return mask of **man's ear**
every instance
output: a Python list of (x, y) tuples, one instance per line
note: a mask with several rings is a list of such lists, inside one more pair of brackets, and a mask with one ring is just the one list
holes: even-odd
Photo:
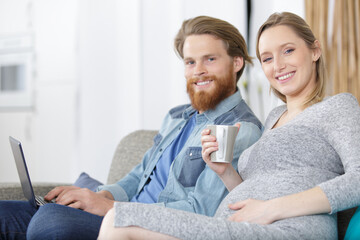
[(315, 40), (313, 46), (312, 50), (313, 54), (312, 56), (312, 60), (315, 62), (319, 59), (322, 53), (321, 46), (320, 42), (317, 40)]
[(239, 56), (234, 56), (236, 57), (233, 57), (234, 70), (235, 72), (239, 72), (243, 66), (244, 62), (243, 64), (243, 58)]

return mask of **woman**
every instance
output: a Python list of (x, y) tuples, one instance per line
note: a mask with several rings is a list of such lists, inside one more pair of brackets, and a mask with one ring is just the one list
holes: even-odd
[(110, 211), (103, 222), (99, 237), (106, 239), (116, 238), (147, 239), (236, 239), (240, 238), (249, 239), (337, 239), (336, 212), (360, 205), (360, 109), (356, 100), (352, 95), (346, 93), (323, 99), (325, 78), (320, 45), (303, 19), (291, 13), (274, 13), (259, 29), (257, 40), (257, 56), (274, 93), (287, 104), (276, 108), (270, 113), (265, 123), (265, 131), (260, 140), (244, 152), (239, 159), (238, 174), (230, 164), (217, 164), (210, 161), (209, 154), (217, 149), (217, 143), (215, 138), (209, 135), (209, 130), (204, 130), (202, 137), (203, 159), (220, 177), (230, 192), (222, 202), (213, 218), (186, 212), (154, 206), (124, 203), (116, 203), (114, 210)]

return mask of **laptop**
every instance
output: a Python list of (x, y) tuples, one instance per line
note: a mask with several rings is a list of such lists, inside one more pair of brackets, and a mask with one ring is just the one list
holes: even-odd
[(32, 205), (37, 208), (40, 206), (44, 205), (51, 202), (52, 201), (46, 201), (43, 197), (35, 195), (33, 190), (31, 181), (29, 175), (25, 159), (22, 147), (21, 142), (10, 136), (9, 139), (12, 150), (16, 165), (21, 184), (22, 189), (25, 197), (29, 202)]

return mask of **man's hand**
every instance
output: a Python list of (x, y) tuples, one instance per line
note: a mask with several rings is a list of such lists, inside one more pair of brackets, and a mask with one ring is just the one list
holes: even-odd
[(54, 199), (55, 198), (63, 196), (66, 192), (73, 190), (80, 189), (79, 187), (73, 186), (58, 186), (60, 187), (56, 187), (53, 189), (46, 195), (44, 197), (45, 200), (50, 201)]
[(229, 217), (230, 222), (231, 221), (240, 222), (247, 222), (260, 224), (264, 225), (273, 223), (275, 220), (274, 216), (274, 212), (270, 205), (269, 206), (269, 201), (264, 201), (252, 199), (248, 199), (243, 201), (242, 201), (232, 204), (229, 205), (229, 208), (233, 210), (238, 210), (233, 215)]
[(113, 207), (114, 202), (113, 197), (110, 192), (105, 191), (101, 191), (96, 193), (86, 188), (81, 188), (73, 186), (65, 186), (63, 187), (58, 187), (50, 191), (45, 197), (46, 200), (51, 200), (56, 198), (56, 204), (66, 205), (70, 207), (80, 209), (100, 216), (104, 216), (107, 212), (109, 210)]

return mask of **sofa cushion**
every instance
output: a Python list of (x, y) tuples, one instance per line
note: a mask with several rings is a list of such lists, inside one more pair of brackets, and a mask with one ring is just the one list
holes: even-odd
[(153, 144), (153, 137), (159, 132), (152, 130), (138, 130), (129, 134), (122, 139), (119, 143), (114, 154), (107, 181), (107, 184), (112, 184), (123, 178), (127, 174), (138, 164), (140, 163), (146, 151), (150, 149)]
[(95, 191), (99, 185), (103, 185), (102, 183), (95, 179), (89, 176), (87, 173), (83, 172), (82, 172), (79, 177), (75, 182), (73, 185), (82, 188), (87, 188), (93, 191)]

